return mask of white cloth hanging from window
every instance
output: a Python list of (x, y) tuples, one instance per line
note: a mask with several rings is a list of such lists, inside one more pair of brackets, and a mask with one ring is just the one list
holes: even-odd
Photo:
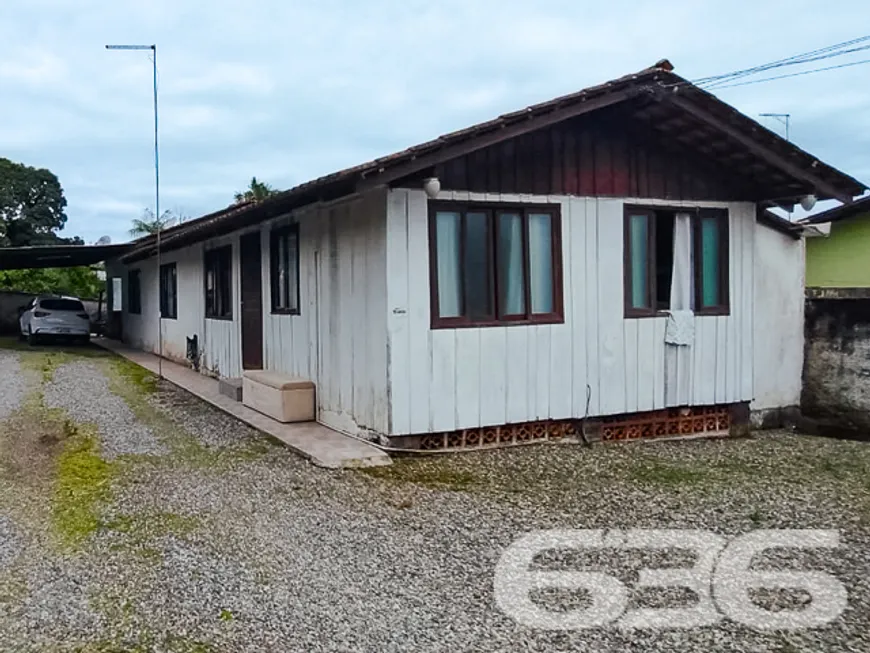
[(694, 280), (692, 254), (692, 231), (691, 216), (686, 213), (677, 213), (674, 222), (674, 239), (672, 276), (668, 318), (666, 327), (665, 342), (672, 345), (685, 346), (692, 345), (694, 338), (694, 315), (693, 310)]
[(692, 262), (692, 231), (691, 216), (686, 213), (679, 213), (675, 215), (674, 226), (674, 241), (672, 278), (669, 309), (673, 311), (693, 311), (693, 294), (694, 278)]
[(692, 344), (694, 339), (694, 313), (691, 311), (669, 311), (666, 326), (665, 342), (668, 344), (682, 346), (688, 346)]

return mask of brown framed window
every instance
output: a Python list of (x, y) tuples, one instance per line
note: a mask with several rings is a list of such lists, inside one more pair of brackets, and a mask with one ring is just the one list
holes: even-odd
[(729, 277), (729, 224), (727, 211), (716, 209), (702, 209), (697, 214), (694, 225), (695, 279), (695, 313), (706, 314), (728, 315), (730, 308)]
[(159, 276), (159, 290), (160, 312), (162, 318), (169, 319), (177, 319), (177, 274), (176, 263), (161, 264)]
[[(655, 316), (670, 309), (689, 308), (699, 315), (729, 315), (729, 221), (727, 209), (697, 209), (691, 210), (634, 206), (626, 206), (624, 216), (624, 301), (626, 317), (640, 317)], [(686, 304), (674, 306), (674, 301)]]
[(132, 314), (141, 314), (141, 270), (136, 269), (128, 271), (128, 312)]
[(232, 319), (232, 292), (231, 288), (232, 276), (232, 247), (228, 245), (215, 249), (206, 251), (204, 257), (205, 313), (207, 318), (218, 319)]
[(298, 223), (273, 230), (270, 236), (270, 261), (271, 309), (272, 313), (292, 314), (296, 315), (300, 314), (299, 263), (299, 230)]
[(558, 205), (522, 205), (438, 202), (430, 205), (430, 275), (432, 328), (563, 322), (560, 214)]

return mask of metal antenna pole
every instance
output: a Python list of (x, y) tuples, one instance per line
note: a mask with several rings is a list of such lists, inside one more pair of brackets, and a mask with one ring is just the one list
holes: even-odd
[(158, 96), (157, 73), (157, 47), (155, 43), (151, 46), (153, 57), (153, 93), (154, 115), (154, 150), (155, 172), (155, 203), (157, 223), (156, 242), (156, 255), (158, 290), (158, 377), (162, 378), (162, 360), (163, 356), (162, 337), (162, 310), (160, 292), (161, 270), (161, 240), (162, 218), (160, 210), (159, 171), (159, 142), (158, 119)]
[(159, 168), (158, 105), (157, 64), (157, 47), (155, 43), (150, 45), (105, 45), (107, 50), (126, 50), (145, 51), (150, 50), (152, 54), (153, 72), (153, 97), (154, 119), (154, 156), (155, 178), (155, 217), (157, 222), (156, 227), (156, 251), (158, 294), (158, 376), (162, 378), (162, 312), (160, 303), (161, 225), (159, 184)]

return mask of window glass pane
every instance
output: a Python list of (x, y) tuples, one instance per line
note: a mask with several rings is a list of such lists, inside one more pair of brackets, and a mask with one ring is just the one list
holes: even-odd
[(720, 264), (719, 258), (720, 236), (719, 221), (715, 218), (704, 217), (701, 221), (701, 244), (702, 250), (701, 254), (702, 268), (702, 307), (718, 306), (720, 302), (719, 274)]
[(39, 301), (39, 307), (51, 311), (84, 312), (84, 307), (81, 301), (64, 299), (43, 299)]
[(630, 256), (631, 278), (631, 307), (636, 308), (649, 308), (648, 275), (648, 247), (649, 221), (647, 215), (630, 215)]
[(466, 315), (473, 320), (493, 316), (492, 306), (490, 277), (491, 273), (490, 254), (489, 220), (486, 213), (476, 212), (468, 212), (465, 217), (465, 256), (464, 275), (466, 295)]
[(278, 251), (277, 256), (278, 278), (277, 280), (278, 286), (277, 307), (283, 309), (288, 308), (287, 303), (287, 233), (280, 235), (277, 239), (277, 243)]
[(499, 298), (500, 314), (505, 315), (522, 315), (526, 314), (525, 299), (522, 217), (518, 214), (509, 214), (505, 213), (499, 215), (498, 224), (498, 252)]
[(550, 214), (542, 213), (528, 215), (529, 243), (529, 278), (531, 301), (531, 310), (532, 314), (550, 313), (554, 312), (553, 298), (552, 221)]
[(460, 226), (460, 217), (458, 213), (452, 212), (437, 212), (436, 217), (436, 261), (438, 284), (438, 304), (440, 317), (461, 317)]
[(298, 260), (299, 249), (298, 248), (298, 231), (294, 230), (288, 233), (287, 242), (288, 254), (287, 258), (286, 271), (288, 294), (287, 308), (294, 310), (298, 310)]

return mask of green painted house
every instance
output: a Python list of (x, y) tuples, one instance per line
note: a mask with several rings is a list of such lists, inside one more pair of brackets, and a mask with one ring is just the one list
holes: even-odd
[(802, 221), (802, 225), (830, 225), (830, 232), (828, 236), (806, 238), (806, 288), (870, 288), (870, 196), (857, 201), (834, 208)]

